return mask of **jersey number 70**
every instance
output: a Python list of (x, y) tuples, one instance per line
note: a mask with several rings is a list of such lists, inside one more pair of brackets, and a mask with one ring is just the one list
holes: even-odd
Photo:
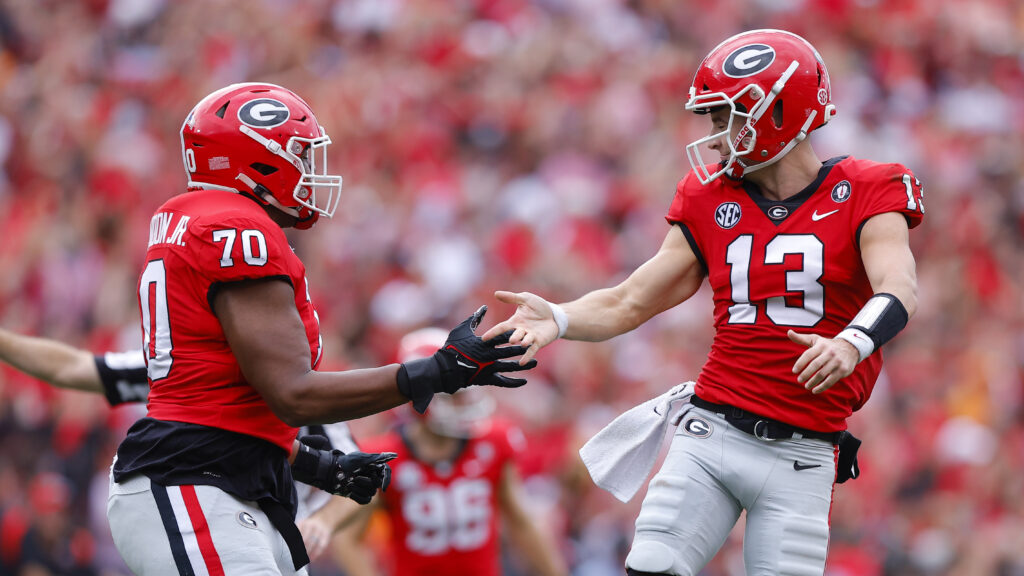
[[(139, 282), (139, 298), (142, 320), (144, 350), (147, 361), (147, 371), (150, 381), (156, 381), (168, 377), (173, 363), (173, 343), (167, 289), (167, 271), (163, 259), (155, 259), (148, 262)], [(263, 267), (267, 262), (268, 256), (266, 239), (262, 231), (256, 229), (236, 230), (231, 228), (212, 231), (212, 239), (214, 243), (224, 243), (224, 248), (219, 261), (220, 268), (235, 267), (235, 260), (232, 256), (237, 236), (241, 238), (242, 258), (247, 266)]]

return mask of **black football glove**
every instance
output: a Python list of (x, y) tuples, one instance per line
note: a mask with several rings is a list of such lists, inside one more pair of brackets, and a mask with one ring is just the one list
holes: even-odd
[(338, 450), (331, 450), (329, 439), (318, 435), (310, 435), (299, 438), (299, 450), (292, 465), (292, 473), (295, 480), (314, 486), (328, 492), (352, 499), (360, 504), (368, 504), (378, 489), (385, 490), (390, 483), (391, 471), (387, 463), (398, 455), (392, 452), (376, 453), (351, 452), (346, 454)]
[(501, 373), (513, 372), (531, 369), (538, 363), (534, 359), (524, 365), (504, 359), (522, 355), (528, 348), (523, 346), (499, 346), (508, 342), (513, 331), (504, 333), (486, 342), (474, 333), (488, 309), (485, 305), (451, 331), (444, 345), (430, 357), (408, 361), (401, 365), (397, 378), (399, 390), (413, 401), (414, 408), (420, 413), (425, 411), (435, 392), (453, 393), (460, 389), (475, 385), (487, 385), (512, 388), (526, 384), (526, 379), (508, 377)]

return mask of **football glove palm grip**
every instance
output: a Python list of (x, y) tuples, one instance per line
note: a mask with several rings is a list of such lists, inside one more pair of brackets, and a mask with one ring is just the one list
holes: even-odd
[(352, 499), (360, 504), (368, 504), (378, 489), (385, 490), (390, 483), (391, 471), (388, 462), (397, 456), (394, 452), (375, 453), (351, 452), (347, 454), (340, 451), (330, 449), (330, 441), (325, 437), (312, 435), (299, 438), (299, 450), (292, 465), (292, 472), (294, 480), (311, 485), (328, 492)]
[(460, 389), (475, 385), (488, 385), (509, 388), (519, 387), (526, 383), (525, 379), (506, 376), (502, 373), (532, 369), (536, 364), (536, 359), (523, 365), (506, 359), (522, 355), (528, 348), (521, 346), (500, 346), (507, 343), (512, 333), (507, 332), (485, 343), (475, 332), (487, 310), (487, 306), (482, 306), (472, 315), (450, 332), (444, 345), (430, 357), (413, 360), (401, 364), (397, 378), (399, 390), (413, 402), (414, 409), (421, 414), (425, 411), (435, 393), (453, 393)]

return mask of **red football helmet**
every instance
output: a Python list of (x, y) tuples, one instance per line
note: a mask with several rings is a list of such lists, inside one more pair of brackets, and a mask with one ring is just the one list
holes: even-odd
[[(438, 394), (434, 396), (427, 411), (423, 416), (426, 426), (437, 435), (456, 438), (473, 438), (486, 433), (490, 428), (492, 415), (496, 406), (495, 400), (487, 391), (480, 387), (470, 387), (459, 390), (453, 394)], [(428, 327), (416, 330), (405, 335), (400, 341), (398, 355), (399, 363), (430, 356), (446, 343), (448, 332), (439, 328)]]
[(306, 103), (293, 92), (277, 85), (262, 83), (244, 83), (227, 86), (203, 98), (188, 115), (181, 129), (182, 152), (190, 189), (215, 189), (249, 193), (261, 201), (298, 218), (297, 228), (310, 228), (322, 214), (330, 218), (337, 208), (342, 184), (342, 176), (327, 174), (327, 147), (331, 141)]
[[(724, 131), (714, 133), (689, 144), (686, 149), (689, 161), (701, 182), (706, 184), (724, 174), (737, 178), (778, 161), (813, 130), (825, 124), (835, 114), (827, 69), (816, 49), (800, 36), (783, 30), (763, 29), (741, 33), (722, 42), (707, 55), (696, 72), (685, 108), (703, 115), (726, 105), (731, 112)], [(702, 160), (700, 147), (721, 138), (728, 143), (729, 157), (707, 164)], [(733, 126), (742, 121), (737, 135), (732, 138)]]

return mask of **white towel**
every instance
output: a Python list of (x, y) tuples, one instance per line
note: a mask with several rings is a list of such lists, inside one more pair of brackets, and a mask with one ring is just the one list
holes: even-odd
[(692, 405), (689, 401), (694, 391), (694, 382), (687, 382), (676, 386), (664, 394), (641, 404), (620, 415), (590, 439), (579, 451), (583, 461), (596, 485), (609, 492), (622, 502), (628, 502), (644, 484), (655, 463), (669, 423), (678, 424)]

